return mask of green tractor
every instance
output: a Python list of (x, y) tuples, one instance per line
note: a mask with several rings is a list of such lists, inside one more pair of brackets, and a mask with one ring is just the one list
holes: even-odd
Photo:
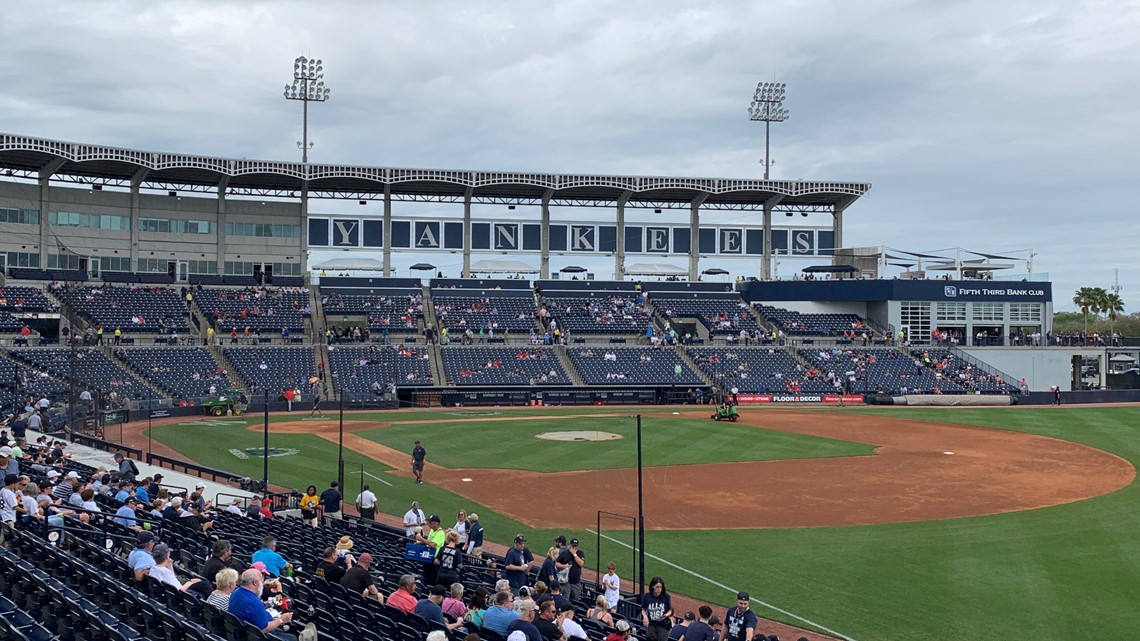
[(738, 413), (737, 409), (734, 405), (722, 404), (717, 409), (716, 413), (712, 414), (710, 418), (717, 421), (727, 420), (732, 422), (736, 422), (738, 418)]
[(246, 408), (246, 398), (244, 388), (233, 387), (226, 389), (224, 394), (218, 397), (207, 400), (202, 403), (202, 407), (205, 414), (216, 416), (224, 416), (228, 414), (239, 416), (243, 414)]

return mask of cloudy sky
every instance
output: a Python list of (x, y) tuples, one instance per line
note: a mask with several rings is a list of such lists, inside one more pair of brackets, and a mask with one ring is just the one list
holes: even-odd
[(791, 120), (775, 128), (773, 178), (868, 181), (875, 186), (846, 216), (846, 245), (879, 245), (921, 251), (959, 246), (988, 253), (1034, 248), (1034, 271), (1051, 274), (1058, 308), (1070, 307), (1071, 290), (1084, 285), (1110, 286), (1117, 266), (1126, 302), (1140, 287), (1135, 265), (1140, 234), (1134, 185), (1140, 163), (1140, 59), (1138, 2), (801, 0), (696, 3), (667, 0), (528, 2), (147, 2), (9, 0), (1, 5), (0, 131), (120, 146), (247, 158), (296, 159), (300, 105), (281, 98), (297, 54), (323, 58), (333, 100), (312, 110), (313, 161), (370, 165), (729, 177), (759, 177), (763, 127), (748, 121), (745, 110), (757, 81), (786, 81)]

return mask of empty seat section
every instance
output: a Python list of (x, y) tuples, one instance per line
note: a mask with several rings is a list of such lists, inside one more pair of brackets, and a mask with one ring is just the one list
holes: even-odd
[[(81, 348), (76, 350), (75, 375), (78, 382), (92, 390), (107, 392), (115, 391), (122, 398), (138, 399), (155, 398), (159, 395), (128, 371), (120, 366), (96, 348)], [(61, 380), (69, 380), (71, 350), (62, 348), (29, 348), (12, 350), (12, 355), (34, 367), (42, 370)]]
[(376, 395), (372, 383), (379, 383), (381, 394), (390, 382), (400, 386), (429, 386), (433, 384), (429, 351), (426, 347), (394, 345), (348, 346), (338, 345), (330, 348), (329, 357), (335, 389), (345, 391), (350, 398), (365, 398)]
[(865, 332), (872, 336), (874, 332), (858, 315), (846, 313), (805, 313), (759, 304), (755, 307), (762, 317), (790, 336), (842, 336), (844, 332), (855, 331), (859, 337)]
[(304, 332), (306, 318), (310, 314), (308, 289), (302, 288), (283, 288), (249, 287), (244, 289), (206, 288), (194, 290), (193, 295), (196, 303), (206, 318), (215, 324), (215, 330), (220, 334), (229, 334), (234, 327), (242, 334), (245, 327), (264, 333), (281, 333), (284, 327), (292, 333)]
[(441, 348), (443, 367), (448, 384), (460, 386), (475, 385), (568, 385), (572, 383), (562, 366), (553, 348), (528, 345), (520, 348), (480, 346), (446, 346)]
[(564, 292), (552, 293), (544, 297), (544, 305), (550, 319), (556, 321), (559, 326), (573, 334), (637, 334), (644, 333), (650, 322), (649, 314), (636, 292), (626, 292), (599, 292), (587, 295), (583, 292)]
[(287, 387), (300, 388), (305, 397), (310, 399), (308, 379), (317, 374), (313, 348), (307, 347), (264, 347), (256, 348), (226, 347), (223, 354), (234, 366), (238, 374), (248, 385), (255, 386), (257, 391), (268, 389), (272, 400), (275, 393)]
[(209, 396), (211, 386), (215, 388), (215, 395), (222, 393), (232, 385), (225, 373), (209, 350), (203, 347), (136, 348), (116, 348), (116, 355), (127, 363), (137, 372), (174, 396), (189, 399)]
[(672, 349), (658, 349), (643, 347), (575, 346), (566, 350), (571, 362), (588, 385), (705, 385), (704, 380), (683, 362), (679, 354)]
[(64, 302), (92, 324), (102, 324), (105, 331), (104, 339), (109, 340), (115, 329), (120, 329), (125, 333), (168, 333), (172, 331), (184, 333), (188, 330), (188, 310), (179, 292), (169, 288), (150, 286), (104, 286), (98, 287), (72, 287), (62, 290), (60, 296)]
[(689, 348), (687, 352), (704, 372), (722, 389), (738, 388), (740, 392), (787, 392), (794, 385), (798, 385), (801, 392), (823, 393), (835, 391), (833, 383), (826, 373), (814, 367), (806, 366), (783, 348), (767, 347), (749, 348)]
[(681, 295), (671, 292), (651, 295), (649, 299), (658, 315), (664, 321), (685, 318), (695, 318), (701, 321), (713, 335), (738, 334), (743, 329), (751, 335), (758, 329), (758, 325), (747, 305), (737, 294), (714, 293), (704, 292)]
[(488, 290), (445, 289), (432, 292), (432, 300), (438, 321), (442, 327), (446, 327), (451, 335), (456, 337), (470, 329), (476, 335), (482, 330), (486, 335), (495, 334), (518, 333), (529, 334), (536, 326), (535, 322), (536, 310), (533, 294), (526, 290)]

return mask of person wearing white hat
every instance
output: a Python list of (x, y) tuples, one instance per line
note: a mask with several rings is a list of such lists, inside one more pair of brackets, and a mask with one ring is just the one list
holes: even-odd
[(60, 501), (62, 503), (66, 503), (71, 496), (75, 491), (76, 486), (79, 481), (79, 475), (74, 471), (70, 471), (56, 486), (52, 494), (53, 499)]
[(6, 474), (13, 474), (20, 475), (19, 463), (12, 455), (12, 447), (4, 446), (0, 448), (0, 471), (2, 471)]

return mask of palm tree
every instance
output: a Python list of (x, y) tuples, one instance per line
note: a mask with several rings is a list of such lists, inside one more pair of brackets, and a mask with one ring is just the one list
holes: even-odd
[(1099, 313), (1098, 295), (1096, 290), (1101, 288), (1083, 287), (1077, 290), (1073, 298), (1073, 302), (1081, 311), (1084, 317), (1084, 332), (1087, 336), (1087, 328), (1088, 314), (1094, 310)]
[(1101, 310), (1105, 312), (1110, 322), (1110, 341), (1114, 340), (1115, 333), (1114, 330), (1114, 324), (1120, 313), (1124, 312), (1125, 305), (1118, 293), (1107, 293), (1106, 294), (1100, 305)]

